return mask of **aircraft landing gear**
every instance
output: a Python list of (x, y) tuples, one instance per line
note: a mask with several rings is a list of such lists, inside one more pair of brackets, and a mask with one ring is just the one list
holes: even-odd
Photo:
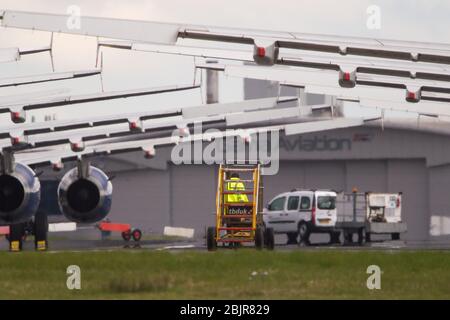
[(48, 232), (48, 220), (47, 216), (45, 212), (39, 212), (39, 210), (36, 214), (34, 219), (33, 232), (35, 239), (35, 250), (40, 251), (44, 251), (48, 249), (48, 240), (47, 236)]
[(17, 252), (21, 251), (23, 246), (23, 242), (25, 238), (25, 229), (26, 223), (17, 223), (19, 224), (10, 225), (10, 231), (8, 236), (9, 246), (9, 250), (12, 252)]

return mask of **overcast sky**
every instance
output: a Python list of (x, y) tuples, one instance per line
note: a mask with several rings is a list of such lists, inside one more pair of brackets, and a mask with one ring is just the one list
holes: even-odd
[[(79, 6), (83, 15), (183, 23), (212, 25), (242, 28), (250, 28), (380, 38), (450, 43), (450, 0), (343, 0), (339, 1), (327, 0), (239, 0), (136, 0), (130, 1), (108, 0), (0, 0), (0, 9), (21, 10), (65, 14), (69, 5)], [(104, 90), (121, 90), (131, 88), (189, 83), (193, 80), (193, 58), (155, 55), (147, 53), (134, 53), (109, 49), (104, 51)], [(96, 43), (95, 39), (76, 36), (59, 35), (55, 37), (55, 61), (56, 71), (93, 68), (95, 61)], [(110, 102), (96, 105), (97, 114), (130, 107), (142, 110), (151, 106), (163, 106), (183, 103), (189, 105), (201, 103), (201, 94), (196, 92), (191, 94), (166, 95), (162, 98), (140, 98), (125, 102)], [(0, 77), (50, 72), (50, 60), (47, 53), (35, 56), (27, 56), (19, 62), (0, 65)], [(48, 45), (49, 33), (7, 29), (0, 29), (0, 43), (2, 47), (18, 46), (24, 47)], [(98, 77), (50, 84), (0, 90), (0, 95), (19, 94), (25, 90), (39, 90), (43, 88), (70, 88), (73, 93), (86, 93), (101, 90), (100, 81)], [(221, 101), (236, 100), (242, 98), (242, 82), (238, 80), (221, 78)], [(372, 5), (377, 5), (381, 11), (381, 26), (379, 30), (367, 28), (367, 8)], [(67, 108), (59, 118), (85, 115), (84, 112), (92, 112), (92, 105), (78, 107), (74, 113), (74, 107)]]

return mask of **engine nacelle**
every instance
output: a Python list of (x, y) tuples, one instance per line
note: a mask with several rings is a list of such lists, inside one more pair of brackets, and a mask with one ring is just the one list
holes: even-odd
[(12, 172), (6, 172), (0, 173), (0, 224), (13, 224), (25, 222), (31, 219), (38, 209), (40, 201), (40, 191), (41, 189), (39, 179), (35, 176), (35, 172), (29, 167), (20, 163), (15, 163)]
[(82, 174), (79, 173), (80, 165), (65, 174), (58, 187), (58, 196), (60, 209), (69, 220), (80, 223), (91, 223), (99, 221), (105, 218), (110, 211), (112, 202), (112, 184), (106, 174), (98, 168), (88, 166), (86, 172)]

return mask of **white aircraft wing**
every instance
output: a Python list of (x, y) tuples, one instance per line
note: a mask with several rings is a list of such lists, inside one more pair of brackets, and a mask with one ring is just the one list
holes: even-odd
[(0, 48), (0, 63), (14, 62), (19, 60), (21, 56), (26, 55), (36, 54), (44, 52), (49, 52), (52, 50), (51, 46), (45, 46), (47, 47), (31, 48), (24, 49), (16, 48)]
[[(408, 111), (421, 114), (430, 114), (448, 116), (450, 111), (450, 86), (445, 82), (428, 81), (417, 83), (412, 79), (407, 79), (391, 77), (367, 75), (363, 76), (361, 81), (355, 88), (342, 88), (336, 84), (336, 75), (331, 70), (313, 70), (298, 68), (293, 68), (229, 65), (221, 65), (199, 64), (198, 67), (223, 71), (226, 76), (273, 81), (283, 85), (304, 88), (306, 93), (321, 94), (335, 96), (338, 100), (357, 101), (377, 101), (377, 108), (391, 110)], [(373, 103), (361, 103), (362, 106), (373, 106)], [(424, 85), (419, 88), (419, 84)]]
[(129, 127), (134, 129), (141, 130), (143, 121), (160, 117), (165, 117), (181, 115), (186, 119), (205, 116), (218, 115), (222, 113), (243, 112), (273, 108), (280, 104), (288, 102), (297, 101), (299, 97), (281, 97), (279, 98), (267, 98), (246, 100), (238, 102), (212, 104), (196, 106), (187, 106), (183, 107), (179, 106), (164, 108), (149, 107), (147, 111), (128, 113), (113, 114), (105, 116), (87, 117), (76, 118), (68, 120), (59, 120), (0, 126), (0, 138), (13, 138), (10, 132), (14, 132), (18, 135), (30, 135), (56, 131), (56, 132), (90, 127), (95, 127), (114, 124), (128, 123)]
[[(79, 25), (74, 20), (76, 16), (39, 13), (12, 11), (5, 10), (3, 14), (2, 20), (2, 26), (45, 31), (84, 35), (82, 36), (104, 37), (154, 43), (175, 43), (177, 40), (178, 31), (182, 25), (154, 22), (150, 22), (127, 20), (100, 18), (82, 16)], [(72, 20), (75, 23), (71, 24)]]
[[(210, 69), (223, 71), (226, 76), (244, 78), (249, 78), (262, 80), (275, 81), (283, 85), (303, 87), (309, 90), (308, 86), (327, 87), (333, 88), (350, 96), (360, 96), (362, 91), (374, 98), (378, 97), (381, 89), (384, 97), (389, 96), (393, 101), (400, 100), (404, 100), (412, 102), (417, 102), (423, 99), (427, 99), (426, 92), (450, 93), (450, 81), (444, 81), (417, 79), (384, 75), (356, 73), (355, 86), (346, 88), (338, 84), (339, 74), (332, 70), (318, 70), (300, 67), (299, 68), (278, 66), (274, 67), (267, 67), (248, 65), (233, 65), (219, 64), (197, 63), (198, 68)], [(325, 94), (334, 95), (325, 91), (326, 92), (310, 92), (312, 93)]]
[(98, 145), (87, 146), (83, 151), (76, 153), (69, 149), (57, 149), (53, 150), (43, 149), (44, 150), (35, 149), (31, 151), (19, 152), (15, 154), (16, 161), (29, 165), (43, 165), (52, 164), (55, 168), (60, 169), (62, 162), (83, 157), (134, 151), (142, 150), (147, 158), (155, 157), (156, 147), (167, 146), (172, 146), (181, 143), (188, 143), (196, 141), (210, 141), (227, 137), (234, 136), (240, 137), (247, 142), (251, 142), (251, 136), (255, 134), (274, 131), (284, 131), (286, 135), (293, 135), (318, 131), (329, 130), (363, 125), (365, 123), (377, 119), (354, 118), (356, 119), (339, 119), (319, 121), (312, 123), (299, 123), (283, 125), (254, 127), (245, 129), (236, 129), (220, 131), (218, 130), (213, 130), (202, 133), (190, 135), (185, 137), (173, 136), (132, 141), (105, 143)]
[(1, 111), (1, 106), (6, 105), (14, 105), (22, 103), (23, 104), (28, 103), (32, 103), (32, 101), (46, 97), (58, 96), (59, 95), (66, 94), (70, 92), (70, 88), (60, 88), (58, 89), (41, 90), (35, 91), (29, 91), (24, 93), (13, 95), (0, 96), (0, 109)]
[[(279, 57), (274, 63), (280, 65), (319, 69), (331, 70), (345, 72), (353, 72), (418, 79), (446, 81), (450, 81), (450, 65), (433, 64), (412, 62), (408, 61), (391, 61), (387, 59), (368, 59), (345, 56), (335, 56), (328, 54), (312, 54), (307, 52), (303, 53), (295, 54), (291, 52), (285, 53), (280, 50)], [(208, 58), (228, 60), (235, 60), (245, 62), (254, 62), (253, 52), (248, 50), (228, 49), (217, 49), (205, 47), (184, 46), (180, 45), (174, 46), (149, 44), (121, 41), (117, 41), (103, 40), (98, 42), (98, 47), (107, 47), (111, 48), (147, 52), (169, 54), (202, 58)]]
[(204, 58), (220, 59), (233, 60), (247, 62), (253, 62), (253, 52), (248, 50), (240, 50), (236, 49), (230, 50), (215, 48), (200, 46), (195, 47), (193, 46), (184, 46), (178, 45), (176, 46), (166, 45), (148, 44), (135, 42), (121, 41), (102, 40), (98, 42), (98, 47), (103, 47), (127, 50), (146, 52), (153, 53), (157, 53)]
[(279, 49), (283, 48), (343, 55), (348, 55), (411, 61), (445, 64), (450, 64), (450, 44), (430, 43), (363, 38), (308, 34), (293, 32), (285, 32), (215, 27), (155, 22), (113, 19), (82, 16), (58, 15), (4, 10), (2, 17), (2, 23), (3, 27), (9, 27), (92, 36), (159, 44), (174, 45), (178, 39), (193, 39), (201, 41), (209, 41), (245, 44), (253, 46), (255, 61), (265, 64), (273, 64)]
[[(13, 146), (28, 147), (38, 147), (42, 145), (57, 145), (70, 143), (72, 150), (84, 150), (86, 140), (96, 140), (117, 135), (129, 135), (130, 140), (137, 136), (133, 133), (153, 132), (166, 129), (175, 128), (185, 129), (189, 126), (197, 123), (208, 124), (216, 124), (220, 122), (224, 125), (232, 126), (240, 123), (252, 123), (261, 121), (261, 116), (257, 116), (259, 111), (247, 112), (253, 110), (270, 109), (274, 114), (269, 119), (286, 119), (300, 116), (299, 107), (292, 107), (286, 108), (282, 106), (283, 102), (294, 101), (298, 98), (264, 98), (241, 102), (220, 104), (220, 103), (208, 105), (214, 110), (221, 109), (221, 113), (193, 118), (183, 118), (183, 110), (196, 109), (200, 107), (183, 107), (155, 110), (151, 112), (137, 113), (126, 115), (113, 115), (109, 117), (99, 117), (95, 119), (84, 119), (68, 121), (54, 121), (39, 123), (35, 123), (4, 128), (0, 134), (0, 138), (6, 138), (0, 141), (0, 149)], [(234, 115), (231, 119), (231, 125), (228, 118)], [(296, 112), (289, 111), (294, 108)], [(234, 108), (234, 113), (229, 113)], [(253, 116), (243, 117), (249, 114)], [(238, 115), (243, 116), (240, 120)], [(54, 130), (49, 132), (49, 128)]]
[(0, 78), (0, 88), (17, 86), (33, 84), (56, 81), (87, 77), (101, 74), (101, 70), (97, 69), (90, 70), (76, 71), (67, 72), (53, 73), (47, 74), (26, 76), (11, 78)]
[(4, 48), (0, 49), (0, 63), (13, 62), (19, 60), (20, 57), (19, 50), (18, 48)]
[(127, 98), (172, 92), (196, 89), (200, 88), (200, 85), (196, 84), (187, 85), (169, 86), (153, 88), (144, 88), (131, 90), (119, 91), (105, 92), (74, 96), (66, 96), (35, 100), (33, 101), (5, 103), (0, 105), (0, 113), (11, 112), (11, 120), (15, 123), (22, 123), (26, 121), (26, 110), (30, 110), (57, 107), (76, 104), (93, 102)]

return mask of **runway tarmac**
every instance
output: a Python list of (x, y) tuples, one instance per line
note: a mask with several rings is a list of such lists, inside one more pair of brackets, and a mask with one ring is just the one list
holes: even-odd
[[(67, 238), (59, 237), (54, 239), (50, 238), (48, 251), (77, 251), (120, 250), (204, 250), (206, 253), (206, 244), (204, 239), (184, 240), (165, 239), (149, 240), (145, 240), (138, 242), (131, 241), (127, 242), (121, 239), (110, 239), (106, 240), (96, 239), (88, 239), (78, 238), (73, 234)], [(400, 240), (396, 241), (383, 241), (367, 243), (361, 246), (356, 243), (349, 245), (335, 244), (331, 245), (325, 242), (321, 243), (313, 243), (308, 246), (304, 246), (300, 247), (294, 244), (287, 245), (284, 236), (277, 236), (275, 250), (289, 251), (302, 250), (389, 250), (393, 251), (398, 250), (450, 250), (450, 242), (420, 242), (404, 241)], [(33, 238), (24, 242), (23, 251), (34, 251), (34, 247)], [(5, 238), (0, 238), (0, 251), (8, 251), (8, 242)], [(219, 245), (219, 249), (230, 249), (230, 248)], [(246, 248), (251, 246), (244, 246)]]

